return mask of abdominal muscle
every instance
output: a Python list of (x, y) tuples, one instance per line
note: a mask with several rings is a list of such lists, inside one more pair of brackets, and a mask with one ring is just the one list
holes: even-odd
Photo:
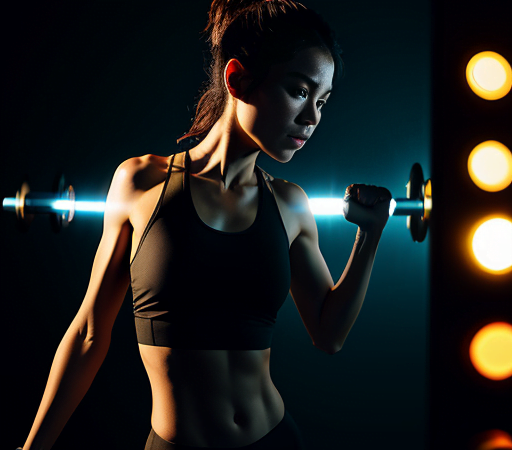
[(153, 402), (151, 423), (155, 433), (165, 440), (178, 444), (201, 447), (240, 447), (249, 445), (263, 437), (282, 420), (285, 410), (283, 399), (272, 382), (269, 370), (270, 348), (262, 350), (206, 350), (174, 349), (139, 344), (139, 350), (151, 384)]

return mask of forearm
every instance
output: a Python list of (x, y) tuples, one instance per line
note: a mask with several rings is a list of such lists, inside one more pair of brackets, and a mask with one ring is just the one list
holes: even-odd
[(108, 351), (109, 342), (100, 343), (90, 339), (84, 339), (75, 327), (71, 326), (63, 338), (56, 352), (42, 400), (28, 438), (22, 450), (46, 450), (51, 448), (68, 420), (89, 388)]
[(344, 272), (337, 283), (328, 293), (323, 304), (320, 321), (320, 328), (322, 335), (322, 346), (330, 353), (334, 353), (340, 350), (361, 309), (367, 290), (373, 265), (381, 234), (364, 232), (358, 229), (353, 249), (351, 255)]

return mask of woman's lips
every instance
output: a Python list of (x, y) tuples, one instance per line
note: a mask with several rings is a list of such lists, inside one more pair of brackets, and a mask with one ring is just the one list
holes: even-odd
[(298, 138), (291, 136), (289, 136), (292, 141), (294, 142), (297, 147), (298, 148), (302, 147), (306, 141), (303, 139)]

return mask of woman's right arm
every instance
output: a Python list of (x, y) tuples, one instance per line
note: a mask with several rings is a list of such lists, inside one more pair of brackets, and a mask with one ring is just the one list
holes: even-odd
[(51, 448), (68, 420), (89, 388), (108, 351), (112, 327), (119, 311), (130, 282), (129, 270), (132, 228), (129, 219), (130, 210), (135, 201), (135, 192), (133, 186), (133, 176), (137, 165), (136, 158), (125, 161), (119, 166), (114, 175), (107, 197), (102, 236), (95, 256), (88, 288), (79, 311), (64, 336), (56, 352), (42, 400), (23, 450), (45, 450)]

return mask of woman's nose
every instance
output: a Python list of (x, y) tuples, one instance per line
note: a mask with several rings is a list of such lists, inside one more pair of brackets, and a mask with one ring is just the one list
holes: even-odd
[(320, 112), (316, 106), (317, 105), (307, 105), (303, 110), (299, 116), (299, 122), (302, 124), (316, 126), (319, 122), (321, 117)]

